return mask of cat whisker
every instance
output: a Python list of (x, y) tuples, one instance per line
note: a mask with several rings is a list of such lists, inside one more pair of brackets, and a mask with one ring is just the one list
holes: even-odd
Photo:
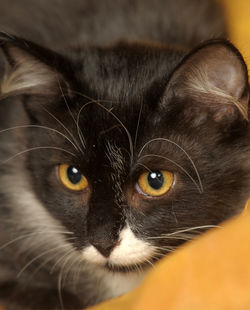
[(139, 263), (135, 263), (134, 266), (137, 272), (141, 274), (142, 272), (143, 274), (143, 269), (141, 265)]
[(77, 147), (79, 151), (83, 154), (83, 151), (76, 140), (74, 136), (66, 126), (55, 116), (49, 111), (45, 108), (43, 106), (43, 110), (46, 112), (61, 125), (70, 136), (74, 142), (74, 143)]
[(197, 236), (197, 234), (193, 234), (189, 235), (185, 234), (179, 234), (181, 235), (173, 236), (167, 236), (167, 235), (165, 236), (163, 235), (156, 238), (152, 238), (151, 240), (156, 239), (163, 239), (176, 240), (180, 240), (189, 241), (193, 239)]
[(76, 120), (76, 124), (78, 135), (83, 147), (86, 148), (86, 139), (85, 139), (83, 134), (79, 126), (79, 124), (80, 116), (83, 110), (90, 104), (96, 102), (93, 100), (91, 101), (89, 101), (82, 106), (78, 112)]
[(76, 119), (75, 119), (73, 114), (70, 108), (67, 100), (65, 95), (63, 91), (63, 89), (60, 82), (59, 78), (57, 78), (59, 88), (62, 95), (64, 101), (69, 113), (73, 120), (76, 125)]
[(61, 259), (61, 253), (55, 253), (55, 254), (51, 256), (39, 265), (30, 275), (30, 277), (34, 277), (39, 271), (40, 270), (47, 265), (50, 261), (54, 261), (57, 256), (59, 256)]
[(154, 246), (154, 250), (156, 250), (155, 252), (158, 256), (159, 252), (157, 251), (162, 250), (169, 252), (173, 252), (176, 248), (176, 246)]
[(11, 127), (1, 130), (0, 129), (0, 134), (6, 132), (18, 129), (27, 128), (35, 128), (48, 130), (52, 132), (54, 132), (62, 136), (63, 137), (72, 144), (75, 149), (78, 150), (78, 147), (68, 137), (59, 131), (53, 128), (47, 127), (48, 126), (36, 125), (20, 125), (22, 126), (17, 126)]
[[(149, 259), (145, 259), (145, 261), (146, 261), (149, 266), (150, 264), (150, 266), (153, 270), (155, 267), (155, 266), (151, 260)], [(151, 257), (151, 259), (152, 259), (152, 258)]]
[(167, 249), (164, 247), (158, 247), (158, 249), (156, 249), (155, 253), (152, 257), (151, 259), (155, 262), (154, 263), (162, 259), (163, 258), (167, 257), (169, 254), (177, 250), (179, 248), (177, 247), (173, 247), (171, 250), (167, 248)]
[(152, 172), (152, 170), (145, 165), (140, 163), (138, 163), (136, 164), (142, 167), (146, 170), (150, 172)]
[[(48, 239), (53, 236), (54, 232), (53, 234), (49, 233), (51, 234), (47, 234), (47, 238), (45, 234), (43, 234), (39, 239), (35, 237), (36, 238), (27, 238), (23, 241), (19, 251), (18, 253), (24, 257), (29, 258), (29, 255), (32, 255), (32, 257), (34, 252), (35, 254), (42, 249), (44, 249), (48, 248), (47, 243), (48, 245)], [(58, 240), (59, 242), (58, 241), (59, 245), (61, 242), (65, 243), (75, 239), (75, 237), (69, 237), (65, 238), (64, 236), (63, 240)], [(70, 246), (69, 242), (68, 245)], [(26, 256), (25, 254), (26, 252)]]
[(216, 228), (220, 228), (220, 226), (218, 225), (204, 225), (200, 226), (196, 226), (188, 228), (173, 232), (174, 233), (170, 233), (167, 235), (173, 235), (181, 233), (186, 232), (197, 230), (204, 229)]
[[(54, 225), (56, 224), (51, 225), (43, 224), (39, 221), (34, 219), (32, 223), (36, 223), (37, 224), (36, 228), (39, 232), (40, 229), (48, 228), (53, 229), (57, 228), (62, 229), (62, 226), (60, 225)], [(0, 222), (7, 223), (20, 224), (20, 221), (12, 219), (0, 218)], [(66, 231), (63, 233), (73, 234), (73, 232)], [(16, 232), (16, 229), (15, 230)]]
[[(79, 127), (79, 121), (80, 115), (82, 111), (85, 107), (91, 103), (97, 103), (97, 100), (86, 95), (82, 93), (72, 90), (71, 90), (72, 92), (83, 97), (84, 98), (90, 100), (82, 106), (79, 111), (77, 117), (76, 121), (76, 125), (78, 133), (79, 138), (84, 148), (86, 147), (86, 141), (84, 137), (82, 132)], [(103, 100), (101, 101), (105, 102), (114, 103), (111, 101), (107, 100)]]
[(32, 151), (44, 149), (51, 149), (61, 151), (69, 154), (74, 157), (76, 157), (76, 154), (73, 153), (62, 148), (49, 146), (41, 146), (37, 147), (29, 148), (23, 151), (19, 152), (16, 154), (8, 158), (8, 159), (1, 162), (0, 161), (0, 165), (3, 165), (7, 163), (13, 159), (19, 156), (29, 152)]
[(181, 240), (188, 241), (192, 240), (200, 234), (198, 231), (196, 234), (179, 234), (175, 236), (170, 236), (169, 238), (172, 240)]
[[(171, 239), (173, 238), (180, 239), (178, 238), (179, 234), (181, 237), (182, 239), (183, 235), (180, 235), (181, 234), (189, 232), (197, 231), (197, 233), (201, 233), (197, 230), (203, 229), (218, 228), (221, 226), (215, 225), (204, 225), (202, 226), (197, 226), (180, 230), (170, 233), (159, 235), (161, 236), (149, 237), (145, 238), (148, 240), (160, 239), (164, 239), (168, 238)], [(188, 234), (187, 236), (186, 234), (185, 237), (189, 238)], [(177, 234), (177, 238), (176, 237)], [(194, 236), (196, 236), (195, 234)]]
[[(68, 276), (68, 281), (69, 279), (72, 283), (72, 286), (74, 286), (74, 290), (76, 290), (78, 289), (77, 285), (80, 283), (80, 279), (79, 278), (83, 269), (83, 267), (82, 260), (76, 259), (75, 254), (72, 260), (72, 263), (68, 266), (67, 271), (64, 273), (67, 275), (64, 275), (63, 286), (65, 285), (65, 280), (66, 282)], [(70, 279), (68, 275), (68, 270), (70, 270), (71, 274)], [(69, 259), (71, 259), (70, 257)], [(73, 269), (72, 267), (73, 265)]]
[[(76, 91), (72, 91), (72, 92), (81, 96), (85, 98), (86, 99), (90, 100), (90, 101), (84, 104), (79, 111), (77, 117), (77, 129), (79, 134), (79, 138), (80, 138), (80, 134), (79, 121), (80, 115), (83, 109), (88, 105), (92, 103), (94, 103), (96, 104), (103, 109), (113, 116), (115, 118), (125, 131), (127, 135), (129, 142), (130, 151), (131, 163), (132, 165), (133, 159), (134, 149), (131, 135), (130, 134), (126, 127), (123, 123), (112, 111), (112, 109), (109, 109), (102, 105), (99, 101), (88, 96), (82, 93)], [(114, 103), (114, 101), (108, 100), (100, 100), (101, 102)], [(84, 146), (86, 142), (85, 139), (80, 139), (85, 141), (83, 142), (82, 140), (82, 142)]]
[(168, 251), (164, 250), (164, 248), (160, 250), (163, 251), (164, 251), (164, 253), (162, 252), (158, 252), (157, 251), (156, 256), (155, 258), (159, 260), (160, 259), (164, 258), (169, 254), (177, 250), (177, 247), (175, 248), (170, 251)]
[(64, 309), (64, 305), (62, 295), (62, 274), (60, 273), (58, 277), (58, 283), (57, 287), (58, 291), (58, 295), (59, 299), (60, 307), (62, 310)]
[[(128, 130), (121, 120), (109, 109), (104, 106), (99, 102), (96, 100), (92, 99), (88, 97), (85, 98), (92, 100), (84, 104), (81, 108), (78, 113), (77, 119), (78, 129), (79, 127), (79, 121), (80, 115), (83, 109), (88, 105), (92, 103), (94, 103), (96, 104), (114, 117), (116, 120), (122, 127), (126, 133), (129, 141), (130, 155), (131, 161), (131, 165), (133, 161), (134, 148), (133, 145), (132, 138)], [(105, 100), (100, 100), (103, 102), (105, 102)], [(108, 100), (107, 102), (109, 102)]]
[[(57, 256), (59, 256), (59, 260), (62, 256), (62, 254), (60, 251), (59, 253), (55, 253), (55, 254), (51, 256), (39, 265), (30, 275), (30, 277), (34, 277), (39, 271), (41, 269), (45, 266), (51, 261), (54, 261)], [(53, 273), (54, 271), (55, 270), (51, 271), (51, 270), (53, 267), (53, 265), (51, 269), (50, 268), (50, 273)], [(65, 241), (70, 241), (71, 239), (70, 237), (69, 239), (65, 239)], [(72, 252), (75, 250), (73, 249), (68, 250), (71, 252)], [(69, 253), (66, 253), (63, 257), (67, 255)]]
[(180, 149), (187, 157), (191, 163), (194, 169), (197, 176), (198, 182), (199, 182), (200, 192), (202, 193), (204, 191), (203, 186), (200, 175), (196, 166), (190, 155), (178, 144), (173, 141), (170, 140), (166, 138), (154, 138), (154, 139), (147, 141), (142, 147), (138, 154), (138, 157), (140, 157), (143, 151), (146, 147), (148, 145), (153, 142), (160, 141), (162, 141), (170, 143), (174, 145)]
[(91, 101), (96, 102), (100, 101), (105, 103), (118, 104), (119, 102), (111, 100), (103, 99), (99, 100), (101, 99), (95, 99), (81, 92), (76, 91), (71, 89), (70, 91), (75, 94), (80, 96), (86, 99)]
[(53, 273), (57, 266), (63, 261), (64, 261), (64, 260), (67, 255), (68, 258), (69, 254), (71, 254), (73, 252), (77, 251), (73, 248), (74, 249), (71, 249), (65, 254), (58, 259), (55, 264), (51, 267), (50, 272), (51, 273)]
[[(62, 245), (61, 245), (57, 247), (47, 250), (36, 256), (25, 265), (19, 272), (16, 277), (17, 278), (19, 278), (25, 270), (37, 260), (45, 255), (49, 254), (50, 253), (58, 250), (61, 249), (69, 247), (69, 244), (64, 244)], [(70, 239), (69, 237), (68, 241)]]
[[(72, 275), (76, 273), (77, 272), (79, 276), (81, 268), (76, 268), (75, 266), (77, 263), (77, 267), (81, 265), (82, 261), (78, 259), (79, 258), (74, 255), (73, 256), (71, 251), (66, 259), (65, 260), (63, 265), (62, 266), (61, 270), (62, 274), (62, 286), (64, 286), (64, 284), (66, 281), (70, 271), (72, 272)], [(73, 261), (69, 264), (67, 262), (71, 260)], [(67, 266), (66, 266), (67, 264), (69, 265)]]
[(61, 229), (64, 228), (60, 225), (55, 225), (57, 224), (50, 225), (42, 224), (39, 222), (34, 220), (33, 223), (37, 222), (35, 223), (39, 224), (37, 226), (37, 230), (46, 228), (50, 228), (52, 229), (59, 228), (59, 231), (58, 232), (65, 234), (74, 234), (74, 232), (63, 230)]
[[(67, 277), (69, 271), (72, 267), (72, 266), (76, 264), (76, 262), (79, 262), (79, 260), (76, 261), (76, 257), (74, 254), (73, 259), (72, 258), (72, 252), (74, 251), (69, 251), (67, 256), (64, 259), (64, 261), (62, 265), (61, 264), (60, 272), (58, 276), (58, 292), (59, 296), (60, 304), (63, 310), (63, 307), (64, 309), (62, 296), (61, 291), (62, 293), (62, 287), (63, 287)], [(69, 260), (70, 260), (72, 259), (72, 263), (68, 265), (68, 267), (66, 271), (65, 272), (65, 268)]]
[[(203, 193), (202, 192), (199, 186), (192, 176), (188, 173), (188, 171), (176, 162), (164, 156), (155, 154), (146, 154), (148, 155), (144, 155), (139, 158), (142, 159), (150, 157), (155, 157), (159, 158), (164, 159), (172, 163), (182, 170), (190, 179), (194, 184), (197, 188), (199, 192), (199, 193)], [(137, 165), (142, 165), (141, 163), (137, 163)], [(151, 172), (151, 171), (149, 168), (148, 170)], [(145, 165), (144, 168), (146, 167)]]
[(137, 142), (139, 127), (141, 118), (143, 103), (143, 101), (141, 101), (139, 115), (138, 114), (138, 119), (137, 123), (135, 136), (134, 141), (134, 150), (136, 147)]
[(0, 250), (2, 250), (7, 247), (16, 242), (20, 241), (20, 240), (28, 238), (33, 237), (40, 234), (49, 234), (53, 233), (68, 234), (73, 234), (73, 233), (65, 231), (53, 230), (49, 230), (51, 231), (38, 231), (24, 234), (24, 235), (19, 236), (16, 238), (9, 241), (1, 246), (0, 245)]
[(110, 110), (108, 109), (99, 102), (95, 102), (95, 103), (106, 111), (116, 119), (119, 124), (120, 124), (126, 133), (128, 138), (130, 151), (130, 163), (132, 166), (134, 155), (134, 148), (132, 138), (128, 130), (121, 120)]
[(181, 240), (188, 241), (192, 239), (197, 236), (197, 235), (201, 233), (198, 230), (195, 234), (192, 230), (192, 232), (180, 233), (179, 233), (172, 235), (162, 235), (164, 238), (174, 240)]
[[(122, 125), (119, 124), (117, 124), (107, 129), (101, 131), (98, 136), (98, 139), (102, 138), (100, 137), (102, 136), (116, 128), (120, 127)], [(129, 155), (129, 152), (128, 153)]]

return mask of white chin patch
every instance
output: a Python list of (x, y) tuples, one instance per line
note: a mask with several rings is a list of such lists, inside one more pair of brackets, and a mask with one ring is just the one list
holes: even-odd
[(137, 238), (132, 231), (127, 225), (120, 233), (119, 239), (120, 243), (113, 250), (108, 258), (106, 258), (100, 254), (96, 248), (92, 245), (87, 247), (83, 250), (82, 255), (83, 259), (90, 263), (101, 265), (105, 265), (107, 263), (114, 265), (122, 266), (126, 266), (138, 264), (146, 262), (153, 256), (154, 252), (154, 247), (148, 243)]
[(85, 248), (82, 253), (82, 256), (87, 262), (96, 264), (101, 265), (105, 265), (105, 264), (107, 261), (107, 259), (99, 253), (97, 249), (93, 246), (92, 245)]

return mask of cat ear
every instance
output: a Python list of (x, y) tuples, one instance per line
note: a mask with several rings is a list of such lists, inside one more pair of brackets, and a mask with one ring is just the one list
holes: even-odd
[(1, 33), (0, 36), (0, 50), (1, 50), (6, 64), (3, 77), (1, 83), (0, 91), (2, 97), (13, 95), (22, 94), (53, 95), (58, 93), (60, 76), (55, 67), (57, 57), (54, 52), (52, 52), (33, 43), (19, 38)]
[[(233, 45), (226, 41), (216, 40), (208, 43), (200, 47), (188, 55), (174, 72), (171, 77), (168, 84), (165, 95), (165, 100), (173, 100), (180, 101), (185, 105), (184, 109), (187, 116), (201, 120), (204, 119), (204, 113), (212, 115), (213, 119), (218, 122), (225, 120), (234, 120), (239, 117), (248, 120), (248, 114), (249, 90), (247, 67), (240, 53)], [(198, 120), (195, 124), (199, 124)]]

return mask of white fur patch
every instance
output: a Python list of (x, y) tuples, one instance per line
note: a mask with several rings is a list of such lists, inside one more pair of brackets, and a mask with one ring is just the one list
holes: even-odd
[(104, 265), (108, 262), (114, 265), (127, 266), (147, 262), (147, 260), (151, 258), (154, 253), (154, 248), (148, 243), (137, 238), (132, 231), (127, 225), (120, 233), (120, 244), (114, 248), (109, 257), (110, 258), (106, 258), (99, 253), (92, 245), (84, 249), (82, 253), (82, 257), (90, 263), (92, 263), (100, 265)]
[[(49, 259), (52, 265), (54, 255), (55, 262), (57, 262), (58, 258), (72, 252), (71, 258), (81, 260), (75, 251), (73, 254), (73, 247), (70, 243), (65, 241), (65, 238), (70, 238), (73, 234), (63, 227), (60, 222), (53, 218), (29, 188), (27, 180), (28, 176), (24, 175), (20, 166), (20, 170), (16, 169), (14, 175), (10, 170), (8, 175), (0, 178), (4, 185), (4, 193), (9, 196), (9, 202), (12, 202), (12, 216), (15, 221), (15, 234), (18, 241), (18, 254), (23, 255), (23, 253), (30, 253), (36, 257), (40, 251), (41, 259)], [(14, 186), (15, 191), (12, 190)], [(43, 267), (46, 268), (47, 264)], [(26, 238), (22, 238), (23, 235)]]
[(110, 256), (109, 260), (112, 264), (125, 265), (129, 265), (146, 262), (154, 253), (154, 248), (148, 243), (137, 238), (129, 227), (125, 227), (120, 234), (120, 239), (121, 241), (119, 246), (115, 247)]
[(107, 261), (107, 259), (99, 253), (95, 247), (91, 245), (84, 249), (82, 253), (82, 258), (83, 256), (84, 260), (88, 261), (88, 262), (100, 265), (105, 265), (105, 264)]
[(13, 92), (20, 92), (29, 89), (30, 92), (37, 93), (42, 93), (47, 92), (49, 87), (53, 86), (57, 80), (55, 72), (46, 65), (41, 62), (37, 60), (32, 56), (25, 52), (16, 48), (12, 48), (11, 51), (15, 56), (14, 56), (17, 63), (15, 67), (6, 70), (3, 81), (1, 83), (1, 94), (9, 94)]
[(89, 270), (93, 269), (93, 274), (100, 279), (100, 285), (102, 285), (105, 292), (105, 297), (107, 299), (119, 296), (130, 291), (139, 285), (142, 281), (147, 271), (137, 271), (126, 273), (112, 272), (103, 268), (92, 268), (94, 264), (104, 267), (107, 262), (113, 265), (124, 266), (134, 265), (146, 262), (151, 258), (154, 253), (154, 248), (148, 243), (137, 238), (129, 227), (127, 225), (120, 233), (120, 241), (119, 245), (115, 247), (108, 258), (103, 257), (93, 245), (89, 246), (82, 251), (82, 258), (90, 264)]
[[(230, 104), (235, 105), (236, 107), (245, 119), (248, 120), (248, 107), (235, 98), (225, 90), (217, 87), (208, 75), (206, 69), (206, 67), (202, 68), (198, 68), (194, 67), (190, 69), (188, 82), (186, 86), (193, 91), (197, 91), (198, 93), (205, 94), (209, 94), (223, 98)], [(232, 73), (230, 77), (229, 73), (227, 77), (228, 79), (228, 84), (231, 85), (234, 83), (234, 77)]]
[(126, 293), (127, 293), (137, 287), (142, 281), (145, 276), (145, 272), (143, 273), (127, 273), (129, 274), (113, 273), (109, 272), (108, 274), (107, 272), (104, 278), (103, 277), (104, 283), (108, 289), (108, 291), (106, 295), (106, 298), (110, 298), (117, 297)]

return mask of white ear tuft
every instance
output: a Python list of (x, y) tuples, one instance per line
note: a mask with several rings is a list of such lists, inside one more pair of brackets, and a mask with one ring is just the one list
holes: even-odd
[(228, 42), (215, 41), (201, 47), (192, 53), (186, 58), (178, 69), (174, 73), (169, 84), (168, 89), (175, 87), (181, 88), (184, 95), (198, 98), (205, 108), (216, 111), (216, 117), (219, 119), (236, 108), (244, 119), (248, 120), (248, 103), (249, 99), (248, 90), (248, 78), (247, 69), (243, 59), (237, 49)]
[(8, 43), (2, 44), (2, 50), (5, 57), (6, 63), (6, 68), (5, 73), (1, 82), (0, 90), (2, 96), (7, 96), (15, 94), (42, 94), (44, 95), (54, 93), (56, 88), (58, 90), (58, 78), (56, 70), (53, 70), (53, 68), (43, 62), (38, 58), (32, 54), (18, 46), (15, 46), (12, 42)]

